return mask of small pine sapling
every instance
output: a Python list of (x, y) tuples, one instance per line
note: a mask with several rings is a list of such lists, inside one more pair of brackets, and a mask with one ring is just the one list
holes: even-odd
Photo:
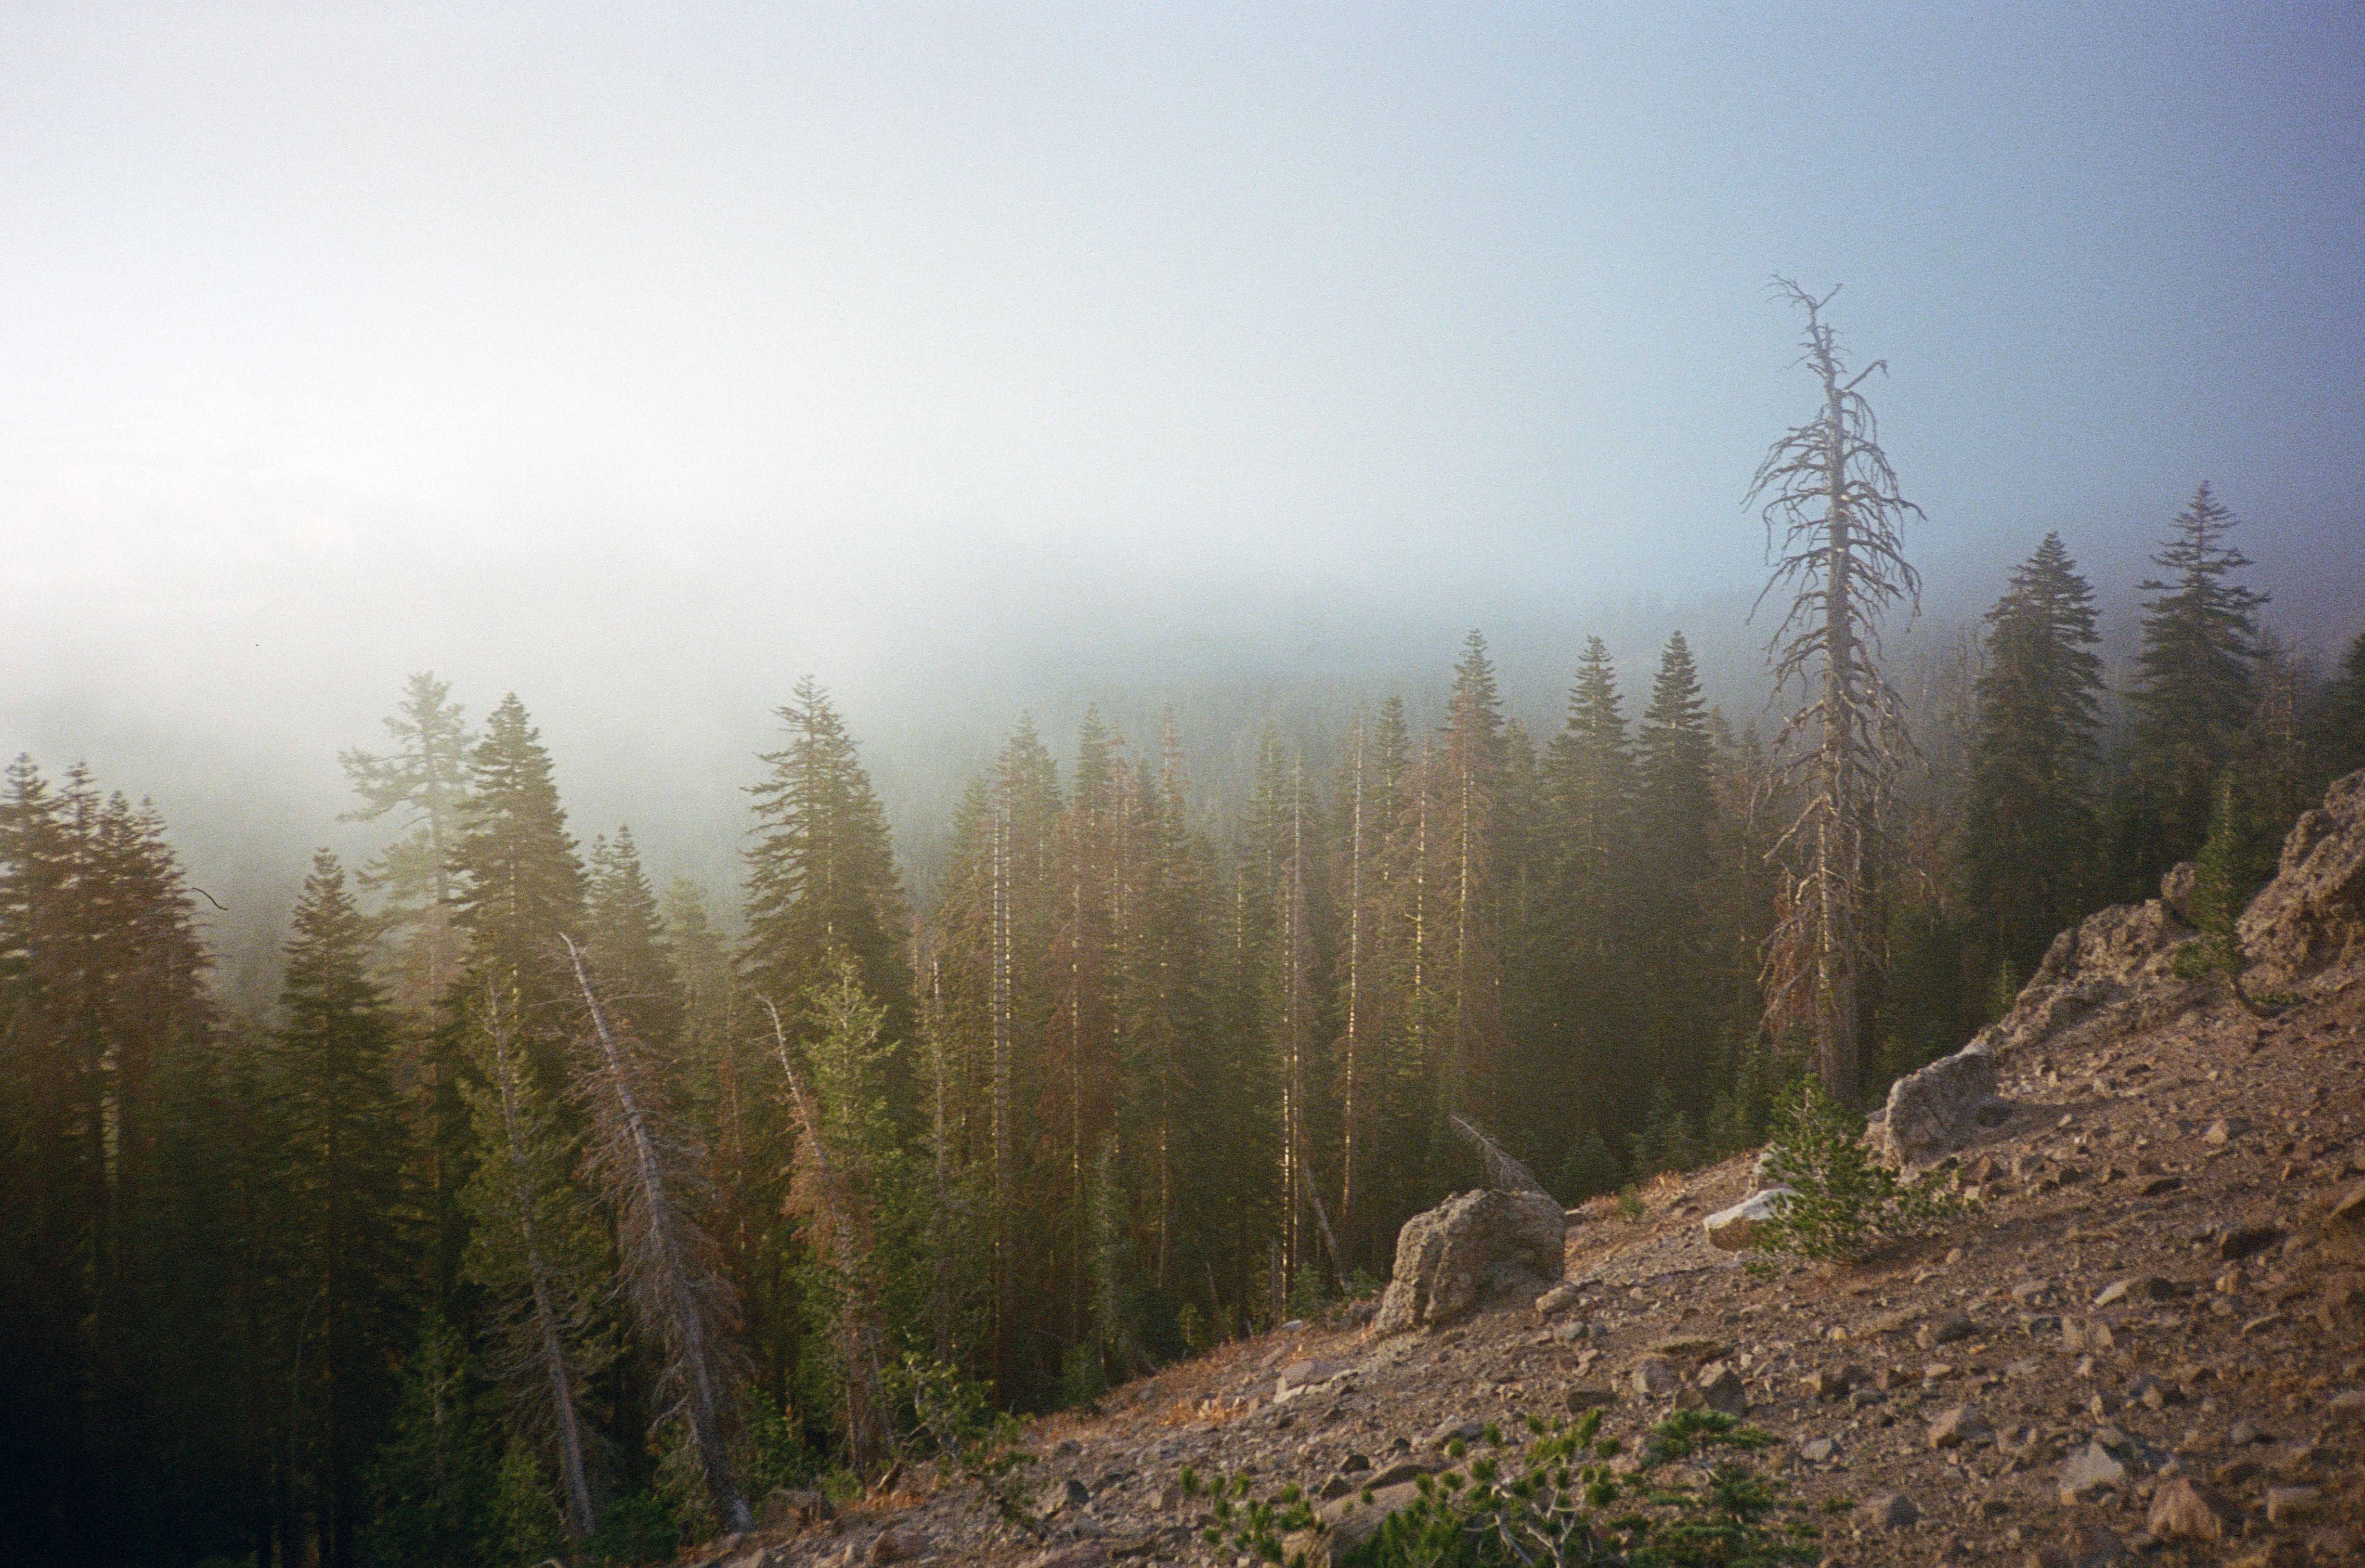
[(1963, 1206), (1959, 1197), (1943, 1188), (1934, 1171), (1909, 1182), (1877, 1162), (1862, 1143), (1863, 1120), (1809, 1080), (1802, 1083), (1798, 1099), (1777, 1103), (1767, 1165), (1772, 1181), (1791, 1189), (1776, 1215), (1756, 1227), (1764, 1249), (1837, 1263), (1856, 1261), (1879, 1244), (1925, 1233), (1957, 1216)]

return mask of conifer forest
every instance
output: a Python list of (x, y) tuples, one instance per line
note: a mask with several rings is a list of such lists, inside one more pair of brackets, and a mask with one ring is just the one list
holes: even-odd
[[(1342, 745), (1314, 756), (1265, 734), (1236, 810), (1207, 812), (1173, 732), (1133, 738), (1088, 715), (1070, 756), (1055, 756), (1023, 717), (963, 796), (925, 897), (900, 863), (850, 716), (812, 678), (789, 692), (748, 799), (744, 877), (736, 886), (652, 885), (629, 827), (571, 820), (554, 758), (516, 693), (474, 714), (439, 674), (413, 675), (375, 743), (342, 752), (353, 812), (385, 835), (364, 864), (319, 854), (288, 917), (276, 1006), (234, 1012), (209, 990), (199, 902), (160, 816), (81, 767), (14, 762), (0, 811), (0, 1537), (38, 1561), (420, 1563), (635, 1558), (745, 1520), (751, 1493), (891, 1464), (914, 1375), (951, 1368), (1018, 1413), (1086, 1404), (1113, 1383), (1384, 1279), (1401, 1222), (1478, 1176), (1456, 1117), (1486, 1128), (1570, 1203), (1759, 1142), (1773, 1097), (1809, 1073), (1861, 1103), (2000, 1014), (2061, 927), (2197, 856), (2220, 921), (2270, 877), (2281, 832), (2331, 776), (2365, 764), (2365, 633), (2333, 670), (2291, 657), (2270, 630), (2233, 513), (2204, 484), (2161, 530), (2127, 681), (2106, 682), (2093, 592), (2057, 535), (2045, 536), (1909, 701), (1876, 651), (1879, 622), (1913, 596), (1902, 502), (1861, 410), (1842, 399), (1776, 442), (1764, 471), (1777, 595), (1795, 596), (1768, 655), (1773, 700), (1735, 714), (1707, 705), (1686, 637), (1668, 637), (1646, 689), (1624, 690), (1597, 636), (1566, 669), (1566, 708), (1534, 725), (1506, 712), (1485, 635), (1468, 633), (1439, 724), (1384, 693), (1345, 717)], [(1805, 297), (1809, 370), (1839, 386), (1844, 348)], [(1852, 550), (1853, 630), (1833, 624), (1833, 550)], [(1821, 490), (1834, 448), (1863, 504)], [(1831, 521), (1850, 510), (1876, 523), (1834, 547)]]
[(1874, 4), (1774, 19), (1699, 7), (1027, 6), (103, 7), (0, 7), (0, 1568), (694, 1568), (701, 1542), (780, 1533), (780, 1491), (851, 1501), (1132, 1399), (1112, 1392), (1297, 1321), (1362, 1324), (1412, 1219), (1520, 1164), (1563, 1205), (1624, 1215), (1826, 1099), (1843, 1122), (2008, 1014), (2064, 930), (2192, 862), (2191, 919), (2223, 959), (2294, 821), (2365, 756), (2365, 23), (2340, 7), (2037, 12)]

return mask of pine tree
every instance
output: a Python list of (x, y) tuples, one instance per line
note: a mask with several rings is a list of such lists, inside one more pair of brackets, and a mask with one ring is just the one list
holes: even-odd
[(547, 1103), (561, 1104), (568, 1077), (568, 1022), (574, 1014), (573, 984), (559, 946), (562, 934), (583, 930), (587, 879), (555, 787), (551, 762), (521, 703), (512, 692), (494, 710), (470, 758), (471, 807), (454, 857), (453, 920), (470, 946), (470, 959), (454, 984), (432, 1060), (432, 1110), (426, 1167), (435, 1241), (432, 1277), (438, 1304), (452, 1312), (467, 1228), (459, 1200), (473, 1161), (468, 1114), (458, 1089), (468, 1040), (459, 1018), (488, 984), (499, 992), (536, 1092)]
[(885, 1371), (897, 1362), (897, 1348), (889, 1324), (914, 1324), (925, 1289), (916, 1256), (918, 1198), (888, 1109), (885, 1071), (895, 1047), (880, 1038), (885, 1012), (864, 992), (851, 956), (840, 955), (834, 975), (798, 1011), (811, 1022), (801, 1051), (774, 1017), (776, 1056), (800, 1126), (796, 1175), (788, 1203), (807, 1231), (816, 1288), (809, 1294), (832, 1343), (847, 1457), (857, 1473), (871, 1474), (886, 1463), (894, 1443)]
[(396, 1025), (385, 995), (369, 975), (369, 931), (333, 855), (317, 853), (294, 913), (281, 1002), (286, 1020), (277, 1036), (275, 1081), (283, 1102), (294, 1227), (292, 1251), (309, 1265), (293, 1283), (309, 1298), (310, 1337), (299, 1341), (298, 1409), (308, 1418), (297, 1437), (311, 1458), (311, 1507), (322, 1562), (348, 1563), (365, 1512), (364, 1472), (391, 1409), (388, 1367), (405, 1338), (405, 1291), (414, 1263), (405, 1223), (404, 1128), (390, 1074)]
[(339, 760), (363, 803), (342, 820), (366, 822), (398, 814), (400, 835), (357, 879), (363, 888), (380, 894), (375, 924), (395, 945), (391, 969), (393, 999), (403, 1011), (424, 1016), (444, 1001), (465, 952), (453, 924), (454, 858), (470, 806), (468, 773), (472, 743), (461, 708), (449, 700), (449, 685), (427, 671), (412, 674), (396, 713), (384, 722), (397, 749), (384, 756), (357, 749), (341, 753)]
[(2237, 752), (2255, 706), (2254, 666), (2259, 653), (2258, 614), (2268, 598), (2233, 580), (2250, 561), (2227, 541), (2239, 521), (2202, 483), (2152, 559), (2165, 573), (2140, 585), (2146, 593), (2134, 702), (2136, 719), (2128, 766), (2149, 821), (2136, 864), (2120, 868), (2124, 879), (2145, 883), (2172, 862), (2191, 857), (2206, 836), (2220, 770)]
[(1591, 637), (1580, 664), (1563, 731), (1552, 738), (1550, 763), (1553, 849), (1554, 938), (1549, 946), (1557, 1015), (1555, 1107), (1564, 1125), (1598, 1124), (1614, 1106), (1636, 1098), (1650, 1082), (1654, 1065), (1631, 1048), (1636, 1027), (1631, 991), (1633, 903), (1628, 880), (1632, 864), (1635, 768), (1612, 663), (1602, 639)]
[(2339, 677), (2326, 704), (2325, 751), (2329, 772), (2337, 777), (2365, 766), (2365, 631), (2360, 631), (2350, 642), (2342, 659)]
[(646, 879), (629, 825), (620, 827), (614, 840), (595, 839), (589, 860), (586, 946), (594, 969), (613, 997), (612, 1004), (636, 1037), (668, 1059), (677, 1051), (685, 1010), (680, 978), (654, 890)]
[(447, 1568), (495, 1560), (497, 1551), (494, 1507), (499, 1462), (497, 1423), (485, 1408), (481, 1385), (472, 1374), (463, 1337), (438, 1316), (430, 1316), (420, 1327), (417, 1345), (405, 1365), (390, 1438), (378, 1453), (371, 1476), (372, 1516), (362, 1538), (361, 1557), (374, 1568)]
[(2001, 967), (2023, 979), (2033, 972), (2054, 934), (2081, 915), (2088, 901), (2097, 821), (2090, 801), (2094, 736), (2099, 721), (2102, 677), (2092, 592), (2056, 533), (2048, 533), (2032, 556), (2012, 574), (2010, 589), (1988, 614), (1987, 668), (1977, 683), (1978, 711), (1963, 849), (1965, 894), (1983, 934), (1990, 972)]
[(1918, 607), (1919, 578), (1904, 555), (1900, 527), (1921, 510), (1900, 495), (1861, 386), (1885, 361), (1850, 375), (1834, 330), (1821, 315), (1831, 296), (1817, 299), (1788, 280), (1777, 280), (1778, 292), (1807, 313), (1801, 360), (1820, 383), (1821, 408), (1774, 444), (1752, 481), (1750, 498), (1764, 498), (1768, 549), (1775, 562), (1767, 590), (1789, 584), (1793, 595), (1769, 647), (1777, 691), (1796, 683), (1805, 699), (1786, 722), (1774, 748), (1800, 787), (1799, 809), (1780, 843), (1791, 864), (1780, 938), (1769, 950), (1769, 1009), (1796, 1008), (1812, 1031), (1817, 1073), (1831, 1098), (1853, 1105), (1863, 1065), (1864, 979), (1879, 958), (1874, 907), (1883, 810), (1899, 758), (1908, 748), (1899, 700), (1878, 668), (1879, 630), (1884, 610), (1902, 600)]
[(866, 991), (887, 1008), (887, 1036), (899, 1040), (908, 1032), (911, 986), (903, 936), (909, 921), (884, 814), (843, 721), (819, 684), (808, 678), (799, 682), (790, 703), (776, 711), (789, 735), (783, 749), (761, 756), (770, 776), (752, 788), (758, 837), (748, 857), (745, 964), (756, 992), (787, 1002), (827, 981), (838, 950), (853, 956)]
[(1679, 631), (1664, 647), (1638, 737), (1636, 801), (1629, 874), (1636, 913), (1635, 975), (1641, 980), (1642, 1009), (1655, 1071), (1680, 1087), (1680, 1099), (1695, 1113), (1705, 1112), (1717, 1071), (1713, 1058), (1717, 1017), (1709, 918), (1721, 828), (1714, 785), (1714, 751), (1694, 660)]
[(513, 1427), (555, 1461), (566, 1534), (579, 1551), (596, 1526), (586, 1401), (587, 1382), (602, 1368), (609, 1350), (596, 1329), (604, 1249), (596, 1215), (568, 1179), (576, 1150), (528, 1072), (516, 1020), (504, 1014), (501, 987), (488, 978), (469, 1016), (475, 1081), (465, 1089), (480, 1158), (462, 1198), (472, 1225), (464, 1265), (465, 1275), (492, 1303), (501, 1346), (491, 1369), (508, 1389)]

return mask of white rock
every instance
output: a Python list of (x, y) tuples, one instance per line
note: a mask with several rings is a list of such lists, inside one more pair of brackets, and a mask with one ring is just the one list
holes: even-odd
[(1742, 1251), (1755, 1246), (1758, 1226), (1778, 1216), (1788, 1197), (1795, 1195), (1794, 1189), (1783, 1185), (1765, 1188), (1738, 1204), (1708, 1216), (1702, 1223), (1708, 1242), (1721, 1250)]

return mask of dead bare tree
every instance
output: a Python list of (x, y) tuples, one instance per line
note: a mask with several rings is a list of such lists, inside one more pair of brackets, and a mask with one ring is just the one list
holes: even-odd
[(718, 1248), (689, 1207), (702, 1164), (699, 1152), (665, 1115), (646, 1063), (633, 1045), (611, 1028), (577, 944), (562, 935), (587, 1011), (593, 1045), (576, 1074), (576, 1092), (589, 1114), (592, 1131), (587, 1160), (615, 1209), (626, 1297), (640, 1323), (665, 1351), (659, 1392), (668, 1403), (664, 1414), (683, 1418), (717, 1517), (727, 1531), (751, 1530), (754, 1517), (734, 1478), (729, 1448), (745, 1374), (735, 1336), (738, 1316), (732, 1290), (718, 1266)]
[(1884, 613), (1901, 601), (1918, 610), (1920, 578), (1903, 554), (1900, 525), (1922, 510), (1900, 496), (1862, 386), (1886, 361), (1850, 374), (1833, 328), (1821, 315), (1833, 294), (1817, 298), (1788, 279), (1776, 279), (1776, 291), (1807, 313), (1800, 361), (1821, 384), (1821, 404), (1815, 416), (1776, 441), (1756, 472), (1746, 499), (1761, 501), (1773, 571), (1758, 602), (1781, 587), (1791, 590), (1788, 609), (1768, 644), (1777, 700), (1795, 684), (1805, 700), (1784, 722), (1775, 742), (1781, 780), (1798, 790), (1799, 808), (1775, 844), (1789, 884), (1781, 922), (1769, 944), (1765, 988), (1768, 1016), (1802, 1014), (1810, 1020), (1816, 1071), (1827, 1094), (1847, 1104), (1858, 1096), (1861, 1062), (1859, 981), (1878, 957), (1877, 936), (1867, 918), (1883, 807), (1900, 759), (1910, 749), (1900, 701), (1878, 668)]
[(1489, 1189), (1499, 1191), (1545, 1193), (1546, 1189), (1521, 1162), (1508, 1153), (1496, 1141), (1468, 1118), (1456, 1113), (1447, 1118), (1453, 1130), (1472, 1146), (1480, 1158)]

